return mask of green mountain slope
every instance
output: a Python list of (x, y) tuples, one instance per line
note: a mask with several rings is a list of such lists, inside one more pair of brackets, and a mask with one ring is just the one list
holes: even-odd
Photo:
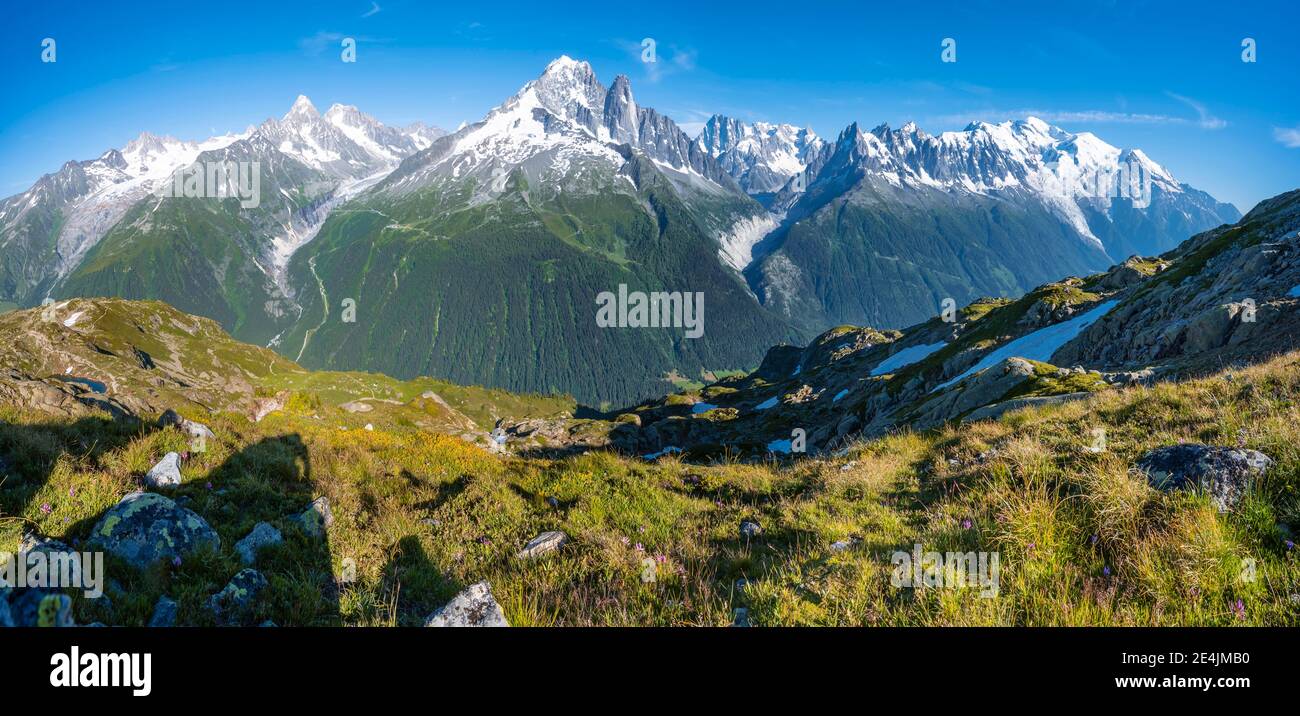
[[(698, 376), (705, 370), (753, 366), (760, 356), (753, 347), (793, 335), (787, 326), (763, 310), (739, 278), (717, 261), (717, 246), (664, 177), (645, 159), (632, 159), (629, 171), (641, 185), (637, 192), (627, 190), (626, 176), (600, 175), (603, 167), (590, 167), (583, 176), (597, 188), (572, 193), (529, 184), (522, 171), (512, 172), (505, 191), (486, 204), (465, 202), (475, 183), (444, 184), (400, 196), (376, 191), (336, 210), (315, 240), (292, 259), (289, 276), (304, 310), (301, 321), (283, 337), (280, 350), (310, 366), (330, 369), (363, 366), (401, 377), (430, 375), (462, 383), (480, 383), (515, 391), (568, 392), (589, 403), (627, 403), (663, 391), (670, 371)], [(683, 328), (602, 328), (596, 324), (597, 293), (617, 290), (621, 283), (631, 291), (704, 292), (704, 335), (687, 339)], [(344, 322), (343, 300), (356, 301), (356, 323)]]

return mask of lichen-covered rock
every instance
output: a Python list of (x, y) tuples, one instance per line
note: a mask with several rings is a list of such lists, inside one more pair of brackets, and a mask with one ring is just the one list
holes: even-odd
[(293, 518), (305, 533), (311, 536), (318, 537), (324, 536), (327, 529), (333, 524), (333, 517), (328, 497), (322, 496), (313, 501), (303, 512)]
[(220, 548), (220, 537), (198, 514), (175, 504), (171, 499), (155, 493), (135, 492), (127, 495), (116, 505), (108, 510), (94, 527), (89, 543), (103, 548), (139, 568), (144, 568), (160, 559), (171, 560), (206, 545), (216, 549)]
[(425, 623), (425, 627), (509, 627), (508, 623), (501, 608), (493, 596), (488, 582), (484, 581), (472, 585), (461, 592), (446, 605), (432, 613)]
[(755, 538), (762, 534), (762, 528), (757, 522), (751, 521), (741, 521), (739, 528), (739, 535), (742, 540), (747, 540)]
[(144, 481), (150, 487), (160, 488), (175, 487), (181, 484), (180, 461), (180, 455), (175, 452), (169, 452), (145, 474)]
[(1137, 463), (1137, 467), (1145, 473), (1151, 486), (1163, 491), (1180, 490), (1199, 490), (1207, 493), (1219, 511), (1229, 511), (1235, 508), (1257, 479), (1263, 476), (1274, 461), (1259, 451), (1197, 444), (1181, 444), (1158, 448), (1148, 452)]
[(557, 550), (568, 541), (567, 535), (560, 531), (548, 531), (542, 533), (527, 543), (517, 556), (520, 559), (533, 559)]
[(253, 564), (260, 549), (264, 547), (282, 542), (283, 538), (281, 533), (271, 524), (264, 522), (260, 522), (252, 529), (248, 535), (235, 544), (235, 550), (240, 556), (242, 561), (246, 564)]
[(10, 620), (15, 627), (65, 627), (76, 626), (72, 616), (72, 602), (70, 597), (66, 594), (52, 590), (40, 588), (14, 589), (8, 598), (8, 608)]
[(221, 625), (238, 625), (246, 622), (250, 616), (256, 599), (269, 583), (260, 572), (250, 568), (246, 568), (237, 573), (221, 591), (211, 596), (207, 605)]
[(178, 608), (177, 602), (162, 594), (156, 603), (150, 620), (148, 624), (149, 627), (170, 627), (175, 625), (177, 616)]

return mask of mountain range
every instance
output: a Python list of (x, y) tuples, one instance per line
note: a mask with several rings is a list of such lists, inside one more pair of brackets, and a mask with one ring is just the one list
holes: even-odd
[[(1239, 219), (1236, 209), (1182, 183), (1138, 149), (1118, 149), (1087, 133), (1070, 133), (1033, 118), (928, 135), (913, 124), (862, 131), (855, 123), (828, 142), (807, 129), (714, 116), (694, 139), (663, 114), (637, 103), (625, 75), (604, 86), (587, 63), (562, 57), (480, 120), (449, 134), (427, 126), (388, 127), (351, 106), (335, 105), (322, 115), (302, 96), (284, 116), (238, 133), (194, 143), (147, 135), (91, 161), (71, 162), (0, 205), (0, 301), (29, 307), (51, 298), (102, 296), (159, 300), (216, 320), (239, 339), (267, 346), (312, 368), (377, 370), (402, 378), (425, 375), (528, 392), (567, 392), (589, 404), (627, 404), (662, 392), (671, 381), (693, 381), (757, 365), (767, 344), (808, 339), (833, 326), (848, 322), (893, 330), (985, 296), (1013, 296), (1066, 275), (1094, 273), (1133, 254), (1156, 255), (1190, 235)], [(600, 329), (595, 325), (595, 294), (623, 286), (638, 291), (704, 292), (705, 336), (687, 339), (683, 330)], [(195, 162), (258, 162), (262, 178), (259, 205), (247, 208), (231, 197), (197, 200), (156, 195), (173, 174)], [(1128, 167), (1145, 177), (1150, 190), (1137, 198), (1096, 191), (1100, 182)]]

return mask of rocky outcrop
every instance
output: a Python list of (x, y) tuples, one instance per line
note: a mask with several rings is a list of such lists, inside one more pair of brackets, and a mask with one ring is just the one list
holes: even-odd
[(1258, 479), (1262, 477), (1273, 464), (1273, 459), (1255, 450), (1210, 446), (1202, 444), (1180, 444), (1154, 449), (1137, 461), (1137, 468), (1145, 473), (1151, 486), (1163, 491), (1184, 490), (1206, 493), (1219, 511), (1230, 511), (1236, 508)]
[(1169, 268), (1132, 287), (1132, 295), (1060, 350), (1053, 360), (1062, 364), (1104, 365), (1112, 369), (1176, 361), (1207, 366), (1222, 364), (1216, 357), (1259, 356), (1290, 350), (1300, 345), (1300, 321), (1296, 313), (1300, 298), (1290, 294), (1300, 279), (1300, 192), (1294, 192), (1263, 202), (1233, 227), (1221, 227), (1192, 238), (1162, 259)]
[(947, 391), (923, 405), (912, 424), (919, 428), (933, 427), (962, 416), (968, 412), (1001, 401), (1003, 397), (1035, 375), (1034, 365), (1020, 358), (1009, 358), (964, 380), (959, 385), (960, 389)]

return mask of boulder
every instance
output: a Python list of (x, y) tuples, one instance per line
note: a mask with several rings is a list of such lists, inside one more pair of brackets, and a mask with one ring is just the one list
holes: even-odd
[(1212, 446), (1201, 444), (1180, 444), (1153, 449), (1138, 460), (1137, 467), (1145, 473), (1151, 486), (1163, 491), (1182, 490), (1195, 490), (1205, 492), (1220, 512), (1230, 511), (1236, 507), (1258, 478), (1262, 477), (1273, 463), (1272, 459), (1260, 452), (1253, 450)]
[(148, 471), (144, 477), (145, 485), (156, 488), (168, 488), (177, 486), (181, 484), (181, 475), (180, 470), (181, 464), (180, 455), (175, 452), (168, 452), (163, 458)]
[(159, 427), (176, 426), (191, 437), (209, 439), (215, 439), (214, 433), (205, 425), (182, 417), (173, 410), (167, 409), (158, 420)]
[(115, 506), (106, 511), (94, 528), (88, 543), (103, 548), (139, 568), (143, 568), (161, 559), (171, 560), (206, 545), (219, 550), (221, 538), (198, 514), (177, 505), (171, 499), (155, 493), (135, 492), (127, 495)]
[(221, 625), (235, 625), (244, 623), (252, 612), (253, 603), (268, 584), (266, 578), (259, 572), (249, 567), (237, 573), (223, 589), (209, 598), (208, 607)]
[(542, 533), (528, 542), (522, 550), (516, 555), (520, 559), (529, 559), (536, 558), (557, 550), (568, 541), (567, 535), (560, 531), (548, 531)]
[(323, 537), (333, 522), (331, 507), (327, 497), (323, 496), (316, 498), (302, 513), (292, 518), (306, 534), (315, 537)]
[(762, 534), (762, 529), (758, 522), (752, 521), (741, 521), (739, 528), (739, 535), (741, 540), (747, 540), (756, 538)]
[(508, 627), (509, 625), (500, 606), (492, 595), (488, 582), (484, 581), (472, 585), (461, 592), (448, 603), (431, 614), (425, 622), (425, 627)]
[(175, 626), (177, 616), (178, 606), (177, 602), (162, 594), (156, 603), (150, 620), (148, 624), (149, 627), (170, 627)]
[(248, 535), (235, 544), (235, 550), (240, 556), (243, 562), (250, 565), (254, 563), (259, 550), (264, 547), (283, 542), (282, 534), (273, 526), (266, 522), (258, 522)]

